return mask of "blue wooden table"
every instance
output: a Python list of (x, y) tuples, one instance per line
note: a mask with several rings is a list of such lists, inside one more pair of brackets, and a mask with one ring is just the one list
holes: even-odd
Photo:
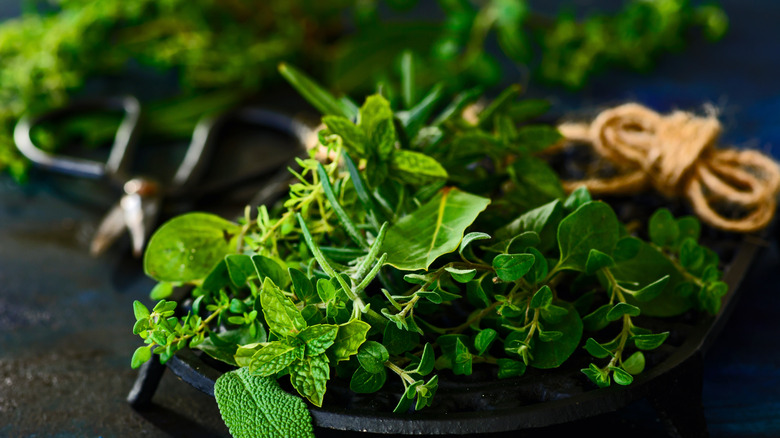
[[(88, 239), (103, 214), (102, 206), (74, 202), (71, 191), (62, 189), (62, 180), (34, 172), (32, 184), (19, 187), (6, 176), (0, 176), (0, 436), (152, 436), (228, 436), (213, 400), (166, 374), (154, 399), (154, 409), (138, 412), (129, 408), (124, 399), (136, 376), (128, 364), (138, 339), (129, 332), (133, 322), (131, 304), (134, 299), (145, 300), (153, 283), (142, 275), (140, 263), (117, 250), (97, 259), (87, 256)], [(662, 112), (677, 108), (699, 110), (705, 102), (719, 106), (725, 127), (723, 143), (757, 148), (780, 156), (780, 1), (730, 0), (722, 2), (731, 20), (731, 31), (720, 44), (695, 43), (682, 53), (665, 56), (650, 75), (618, 72), (597, 79), (578, 94), (537, 88), (531, 93), (553, 98), (557, 109), (598, 107), (635, 99)], [(734, 312), (704, 362), (703, 407), (711, 437), (780, 437), (780, 257), (774, 233), (744, 282)], [(564, 426), (529, 432), (529, 436), (581, 435), (651, 437), (663, 435), (663, 427), (648, 401), (639, 401), (617, 412)], [(12, 6), (6, 13), (18, 13)]]

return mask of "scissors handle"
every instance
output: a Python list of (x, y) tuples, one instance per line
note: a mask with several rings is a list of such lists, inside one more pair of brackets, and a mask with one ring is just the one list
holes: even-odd
[[(19, 151), (34, 163), (45, 169), (76, 176), (97, 179), (108, 176), (119, 181), (126, 179), (131, 162), (138, 133), (138, 126), (141, 113), (140, 104), (137, 99), (131, 96), (126, 96), (120, 98), (114, 97), (78, 102), (63, 108), (57, 109), (36, 117), (26, 116), (19, 120), (14, 130), (14, 140)], [(106, 162), (102, 162), (85, 159), (54, 154), (42, 150), (35, 145), (30, 135), (32, 128), (40, 123), (59, 120), (80, 113), (89, 112), (98, 110), (121, 111), (125, 114), (115, 135), (113, 144)]]

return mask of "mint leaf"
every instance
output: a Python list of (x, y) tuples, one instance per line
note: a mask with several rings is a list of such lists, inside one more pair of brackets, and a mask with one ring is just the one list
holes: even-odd
[(309, 326), (298, 334), (297, 338), (305, 343), (305, 354), (308, 356), (316, 356), (324, 353), (334, 343), (339, 327), (335, 325), (325, 324), (316, 324), (318, 325)]
[(330, 376), (330, 369), (327, 356), (323, 354), (318, 356), (306, 357), (305, 359), (293, 362), (289, 367), (291, 383), (298, 393), (306, 398), (317, 407), (321, 407), (324, 395), (326, 391), (326, 384)]
[(322, 121), (332, 133), (341, 137), (344, 145), (348, 153), (359, 158), (366, 158), (366, 146), (368, 143), (368, 138), (362, 130), (345, 117), (341, 116), (324, 116)]
[(306, 328), (306, 322), (298, 309), (281, 291), (269, 278), (265, 278), (260, 296), (264, 317), (269, 328), (274, 332), (282, 336), (287, 336), (294, 335)]
[(408, 183), (418, 185), (429, 183), (438, 179), (444, 179), (448, 178), (448, 173), (440, 163), (435, 159), (427, 155), (418, 152), (401, 149), (393, 152), (390, 158), (390, 168), (393, 175)]
[(248, 368), (241, 368), (224, 374), (217, 379), (214, 389), (215, 397), (222, 417), (234, 438), (267, 438), (283, 436), (293, 438), (314, 437), (313, 428), (310, 415), (303, 400), (282, 390), (273, 378), (250, 375)]
[(276, 341), (258, 350), (251, 358), (249, 369), (251, 373), (261, 376), (271, 376), (281, 371), (292, 363), (295, 359), (295, 347), (286, 344), (280, 341)]

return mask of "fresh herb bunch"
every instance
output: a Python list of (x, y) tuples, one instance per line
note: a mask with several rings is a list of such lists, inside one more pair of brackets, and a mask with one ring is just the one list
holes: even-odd
[[(404, 385), (395, 412), (418, 410), (433, 404), (439, 379), (471, 374), (475, 366), (496, 367), (498, 378), (522, 376), (528, 367), (557, 368), (582, 347), (594, 358), (583, 372), (598, 387), (629, 384), (645, 367), (644, 351), (659, 347), (669, 334), (641, 328), (639, 316), (669, 317), (697, 308), (715, 314), (728, 287), (720, 279), (717, 254), (697, 243), (701, 227), (694, 217), (674, 218), (667, 209), (658, 210), (647, 223), (648, 242), (630, 233), (607, 203), (593, 200), (584, 188), (565, 196), (553, 171), (536, 155), (560, 138), (553, 127), (528, 123), (539, 102), (519, 100), (514, 86), (468, 121), (462, 114), (477, 95), (468, 91), (446, 104), (437, 86), (408, 107), (396, 111), (381, 94), (370, 95), (360, 107), (347, 98), (337, 99), (292, 67), (282, 65), (281, 72), (324, 115), (318, 141), (332, 159), (322, 162), (312, 157), (301, 160), (288, 196), (273, 207), (261, 206), (255, 216), (249, 210), (237, 224), (206, 213), (189, 213), (167, 222), (152, 236), (144, 258), (145, 272), (160, 282), (151, 293), (161, 301), (150, 311), (138, 301), (133, 305), (137, 321), (132, 331), (146, 342), (132, 355), (135, 368), (156, 354), (163, 363), (183, 348), (194, 348), (239, 369), (224, 374), (214, 390), (224, 418), (234, 436), (268, 435), (276, 427), (293, 427), (288, 433), (306, 437), (312, 426), (283, 420), (290, 415), (305, 419), (305, 404), (290, 401), (275, 380), (287, 378), (298, 393), (316, 406), (322, 406), (330, 377), (344, 376), (357, 394), (379, 391), (391, 375)], [(165, 300), (177, 285), (192, 285), (191, 304), (177, 315), (178, 302)]]
[[(24, 177), (26, 165), (13, 146), (11, 131), (15, 122), (25, 112), (36, 112), (64, 104), (71, 96), (101, 91), (128, 92), (139, 89), (126, 84), (142, 81), (159, 90), (159, 98), (188, 97), (193, 99), (184, 106), (164, 102), (148, 120), (176, 119), (176, 123), (158, 123), (150, 133), (177, 136), (187, 134), (201, 114), (223, 108), (224, 100), (209, 98), (209, 94), (218, 90), (235, 100), (255, 93), (269, 82), (277, 79), (275, 68), (280, 61), (306, 62), (309, 70), (344, 92), (367, 89), (379, 81), (384, 83), (384, 95), (392, 101), (401, 96), (407, 106), (416, 99), (407, 84), (388, 72), (405, 69), (417, 59), (415, 81), (426, 86), (442, 82), (446, 94), (477, 85), (486, 88), (497, 84), (501, 77), (500, 65), (505, 56), (525, 71), (535, 71), (540, 79), (578, 89), (595, 72), (616, 64), (646, 69), (660, 52), (682, 48), (688, 28), (700, 26), (709, 37), (720, 38), (728, 25), (723, 10), (713, 5), (696, 6), (688, 0), (628, 1), (623, 9), (611, 15), (591, 14), (579, 19), (566, 13), (553, 20), (533, 11), (525, 0), (441, 0), (438, 5), (410, 0), (332, 0), (315, 2), (302, 0), (171, 0), (105, 1), (57, 0), (45, 8), (31, 1), (25, 16), (1, 24), (0, 33), (0, 169), (8, 169), (18, 180)], [(74, 136), (93, 145), (110, 140), (114, 125), (92, 123), (71, 125)], [(38, 143), (50, 149), (66, 141), (54, 133)], [(418, 20), (415, 5), (425, 16), (439, 15), (442, 19), (432, 21)], [(493, 38), (498, 41), (502, 54), (489, 54)], [(394, 13), (380, 13), (386, 3)], [(171, 84), (163, 91), (157, 84)]]

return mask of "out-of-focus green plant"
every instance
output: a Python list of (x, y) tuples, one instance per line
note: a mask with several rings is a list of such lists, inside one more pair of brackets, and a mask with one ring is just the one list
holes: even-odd
[[(282, 60), (297, 63), (341, 92), (366, 91), (379, 81), (387, 98), (412, 102), (417, 97), (403, 91), (414, 89), (399, 78), (412, 76), (398, 71), (416, 66), (413, 76), (422, 90), (435, 83), (443, 83), (445, 95), (476, 85), (486, 89), (501, 81), (501, 62), (507, 58), (544, 81), (580, 88), (593, 73), (616, 64), (646, 70), (659, 53), (682, 47), (688, 28), (699, 26), (710, 39), (724, 34), (728, 21), (721, 9), (713, 5), (697, 6), (690, 0), (630, 0), (613, 15), (593, 14), (580, 18), (564, 13), (554, 20), (535, 13), (526, 0), (440, 0), (436, 3), (414, 0), (100, 0), (53, 0), (45, 9), (31, 0), (27, 14), (0, 24), (0, 170), (7, 169), (17, 178), (23, 178), (26, 166), (14, 148), (10, 133), (22, 112), (35, 112), (65, 103), (69, 97), (81, 92), (89, 79), (120, 74), (134, 80), (131, 71), (159, 72), (163, 78), (176, 77), (167, 96), (190, 97), (193, 101), (158, 107), (151, 120), (167, 120), (157, 124), (164, 134), (179, 134), (191, 128), (198, 116), (254, 93), (277, 76), (276, 67)], [(83, 123), (73, 129), (95, 142), (110, 135), (110, 129), (91, 129)], [(485, 50), (497, 42), (501, 52)], [(216, 98), (202, 98), (213, 92), (222, 93)]]

